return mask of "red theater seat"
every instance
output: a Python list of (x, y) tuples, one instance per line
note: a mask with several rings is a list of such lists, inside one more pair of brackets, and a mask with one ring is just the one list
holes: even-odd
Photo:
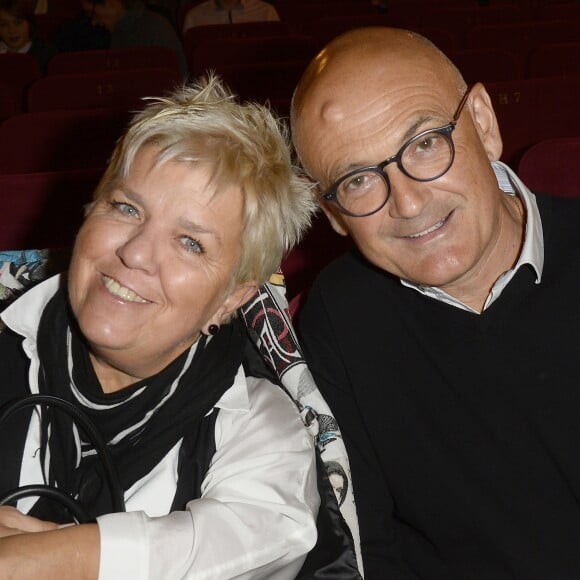
[(518, 174), (527, 186), (533, 191), (548, 193), (556, 195), (575, 197), (580, 197), (580, 137), (569, 137), (544, 140), (529, 148), (522, 156), (518, 169)]
[(512, 23), (488, 25), (480, 25), (472, 27), (466, 36), (466, 48), (486, 48), (491, 47), (504, 49), (519, 55), (523, 63), (532, 49), (542, 44), (558, 42), (577, 41), (580, 33), (580, 20), (551, 20), (547, 21), (531, 21)]
[(47, 74), (64, 74), (149, 68), (166, 68), (174, 71), (179, 75), (179, 65), (175, 52), (167, 47), (155, 46), (138, 47), (64, 52), (57, 53), (49, 62)]
[(114, 147), (116, 141), (128, 123), (129, 115), (126, 111), (103, 109), (86, 109), (88, 110), (32, 112), (13, 116), (0, 125), (0, 173), (22, 173), (55, 171), (69, 169), (96, 168), (105, 167)]
[(501, 49), (486, 48), (482, 49), (460, 49), (447, 51), (446, 54), (459, 69), (467, 83), (484, 82), (489, 82), (519, 79), (524, 78), (524, 70), (519, 58), (514, 53)]
[(37, 62), (35, 58), (28, 54), (12, 53), (0, 54), (0, 121), (13, 115), (25, 111), (26, 107), (26, 92), (28, 87), (35, 81), (41, 77), (41, 73)]
[(532, 50), (528, 56), (526, 66), (526, 76), (530, 77), (557, 76), (569, 74), (580, 74), (580, 41), (574, 42), (564, 42), (548, 44), (543, 44)]
[(215, 40), (208, 40), (200, 43), (195, 50), (187, 55), (191, 75), (195, 77), (205, 73), (209, 70), (215, 70), (219, 71), (221, 66), (230, 66), (240, 64), (259, 64), (269, 62), (295, 61), (300, 60), (307, 62), (314, 56), (316, 51), (313, 39), (307, 35), (290, 34), (286, 35), (256, 38), (234, 37)]
[(180, 75), (169, 69), (153, 69), (136, 69), (60, 75), (50, 75), (33, 82), (28, 91), (28, 108), (30, 112), (39, 111), (85, 109), (90, 108), (117, 108), (129, 110), (140, 109), (143, 105), (142, 97), (163, 95), (182, 83)]
[(258, 21), (256, 22), (249, 22), (198, 26), (188, 29), (183, 35), (183, 42), (185, 53), (189, 54), (201, 43), (206, 41), (227, 38), (249, 38), (277, 36), (289, 34), (291, 31), (287, 23), (280, 21)]
[(93, 169), (44, 173), (0, 175), (0, 249), (7, 250), (54, 247), (70, 247), (82, 222), (84, 205), (92, 199), (92, 194), (101, 175), (101, 170)]
[(570, 137), (580, 135), (580, 75), (545, 78), (525, 79), (489, 83), (485, 83), (497, 115), (504, 145), (502, 159), (513, 167), (517, 166), (523, 152), (531, 146), (545, 139), (560, 137)]

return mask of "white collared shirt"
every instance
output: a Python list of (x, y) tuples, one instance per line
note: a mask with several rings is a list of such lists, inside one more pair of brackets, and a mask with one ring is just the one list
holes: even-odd
[[(303, 426), (296, 406), (281, 389), (265, 380), (246, 376), (240, 367), (232, 385), (215, 405), (220, 410), (215, 423), (216, 451), (202, 483), (202, 497), (189, 502), (186, 510), (168, 513), (176, 488), (179, 442), (151, 472), (126, 492), (127, 512), (110, 514), (98, 518), (100, 537), (100, 557), (99, 580), (154, 580), (189, 578), (214, 580), (232, 578), (247, 580), (266, 578), (273, 580), (289, 580), (295, 578), (307, 554), (316, 542), (316, 516), (319, 504), (313, 440)], [(23, 347), (31, 362), (29, 378), (31, 392), (38, 392), (38, 360), (36, 350), (36, 339), (40, 315), (58, 287), (60, 277), (56, 276), (32, 288), (3, 312), (0, 318), (13, 330), (24, 337)], [(24, 452), (20, 484), (39, 483), (38, 424), (33, 413)]]
[(221, 8), (216, 5), (215, 0), (209, 0), (192, 8), (186, 15), (183, 27), (183, 32), (190, 28), (197, 26), (206, 25), (224, 24), (261, 21), (279, 21), (279, 17), (275, 8), (270, 4), (261, 0), (241, 0), (241, 3), (230, 9)]
[[(494, 161), (492, 165), (500, 189), (509, 195), (518, 195), (525, 206), (526, 212), (526, 226), (523, 247), (515, 266), (501, 275), (493, 286), (484, 304), (483, 310), (487, 309), (501, 294), (520, 267), (527, 263), (536, 271), (536, 283), (540, 284), (544, 262), (544, 244), (541, 220), (535, 197), (510, 168), (502, 162)], [(407, 280), (400, 279), (403, 285), (416, 290), (425, 295), (453, 306), (478, 314), (479, 312), (441, 289), (436, 287), (416, 284)]]

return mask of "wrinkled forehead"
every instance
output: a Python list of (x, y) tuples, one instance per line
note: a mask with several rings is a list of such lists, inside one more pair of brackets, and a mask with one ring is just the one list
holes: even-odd
[(394, 44), (388, 47), (372, 44), (367, 47), (351, 47), (347, 50), (322, 52), (307, 70), (296, 93), (293, 111), (293, 136), (298, 153), (305, 165), (309, 166), (312, 156), (319, 157), (321, 147), (335, 147), (337, 142), (348, 139), (350, 148), (358, 140), (371, 139), (373, 130), (382, 131), (388, 128), (390, 134), (405, 133), (423, 116), (438, 113), (444, 114), (450, 103), (454, 103), (457, 97), (457, 83), (446, 61), (436, 50), (412, 41)]

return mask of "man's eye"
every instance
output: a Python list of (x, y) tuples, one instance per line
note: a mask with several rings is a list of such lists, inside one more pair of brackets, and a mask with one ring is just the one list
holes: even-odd
[(204, 249), (201, 243), (197, 240), (188, 236), (182, 236), (180, 239), (181, 243), (185, 249), (189, 252), (200, 254), (204, 252)]
[(112, 207), (124, 215), (129, 216), (138, 216), (139, 214), (138, 210), (132, 205), (124, 202), (112, 201), (111, 204)]
[(346, 180), (341, 184), (341, 188), (345, 194), (360, 193), (370, 189), (381, 179), (375, 172), (362, 172), (364, 173), (359, 173), (352, 176)]
[(440, 135), (436, 133), (432, 133), (421, 138), (415, 144), (414, 149), (417, 153), (426, 152), (437, 151), (440, 147), (444, 141)]

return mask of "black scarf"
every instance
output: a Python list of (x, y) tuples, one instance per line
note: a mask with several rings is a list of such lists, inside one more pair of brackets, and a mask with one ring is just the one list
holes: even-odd
[[(120, 476), (122, 486), (125, 491), (152, 470), (183, 437), (178, 466), (178, 481), (172, 509), (183, 509), (186, 502), (194, 496), (192, 472), (194, 468), (185, 456), (191, 450), (204, 418), (231, 385), (242, 360), (245, 338), (241, 325), (238, 321), (222, 326), (218, 334), (208, 341), (204, 336), (157, 375), (140, 381), (116, 393), (104, 394), (92, 367), (87, 346), (70, 312), (66, 292), (60, 289), (47, 305), (40, 321), (38, 336), (38, 352), (40, 361), (39, 382), (40, 394), (57, 396), (70, 402), (83, 410), (98, 428), (107, 443)], [(59, 410), (42, 409), (43, 443), (40, 450), (47, 483), (65, 490), (79, 501), (93, 518), (113, 510), (101, 463), (81, 431), (81, 458), (79, 463), (72, 420)], [(51, 500), (40, 498), (30, 513), (54, 521), (71, 521), (70, 515)]]

